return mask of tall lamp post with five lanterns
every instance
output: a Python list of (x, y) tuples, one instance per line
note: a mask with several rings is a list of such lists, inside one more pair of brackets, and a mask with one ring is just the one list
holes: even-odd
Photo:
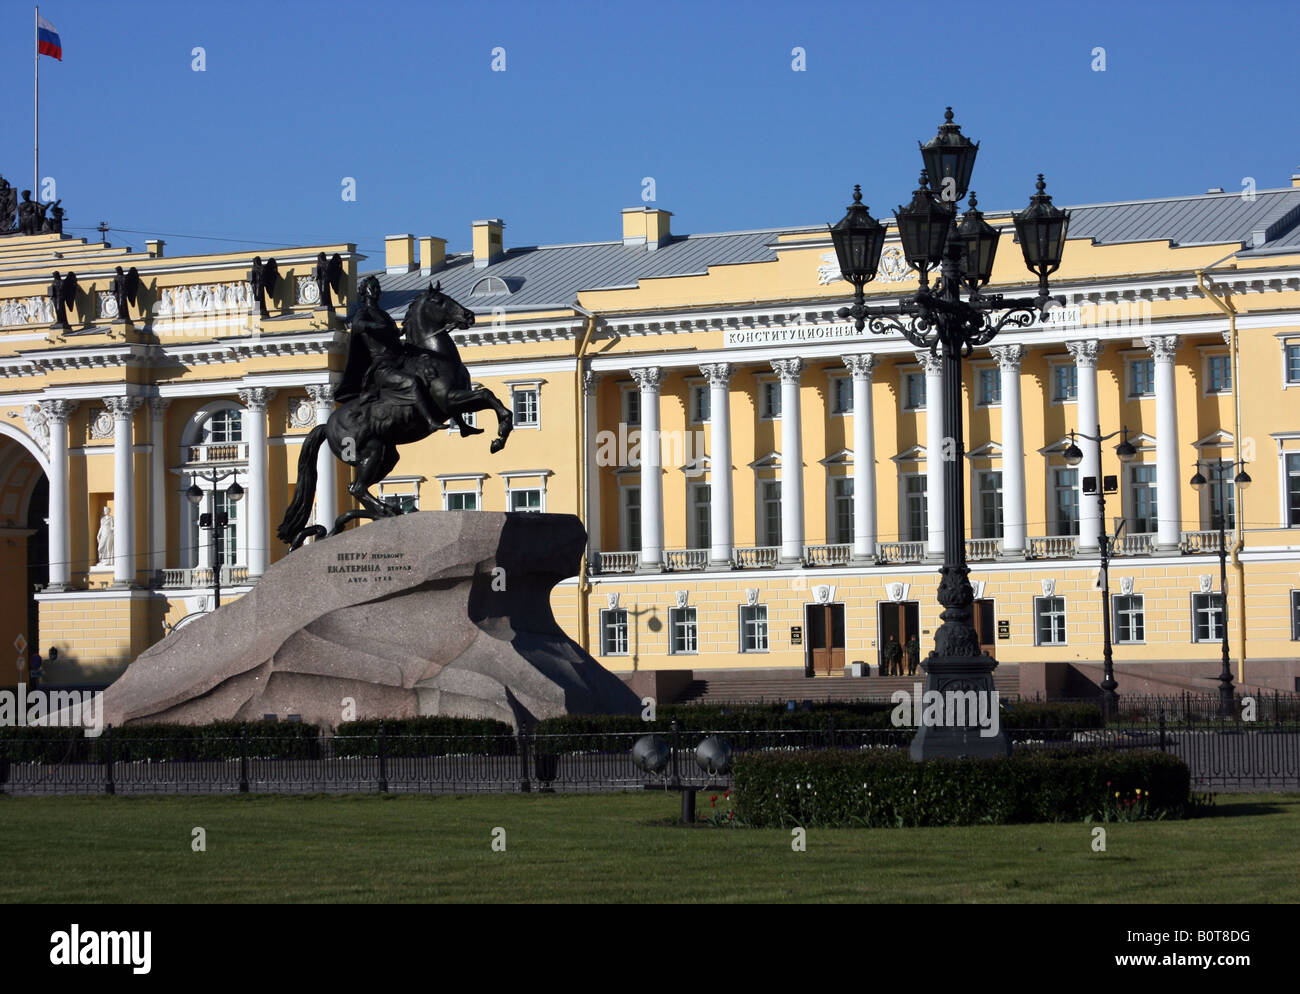
[[(910, 204), (897, 210), (896, 220), (906, 261), (918, 274), (921, 288), (894, 306), (866, 307), (863, 288), (876, 276), (887, 229), (869, 214), (858, 186), (844, 218), (829, 228), (842, 275), (854, 288), (854, 304), (839, 310), (840, 318), (853, 318), (858, 332), (869, 326), (872, 334), (900, 334), (917, 348), (930, 350), (942, 363), (943, 432), (953, 445), (953, 456), (944, 463), (944, 558), (937, 598), (943, 609), (933, 651), (925, 658), (926, 691), (976, 693), (994, 702), (993, 658), (982, 651), (973, 624), (973, 594), (966, 560), (963, 464), (962, 361), (975, 347), (987, 345), (1005, 327), (1023, 328), (1047, 316), (1048, 304), (1064, 302), (1048, 294), (1048, 276), (1060, 267), (1070, 212), (1054, 206), (1040, 174), (1028, 207), (1012, 217), (1028, 270), (1039, 277), (1038, 294), (1031, 298), (1012, 298), (982, 292), (989, 282), (1001, 232), (985, 221), (972, 191), (969, 210), (959, 219), (957, 205), (967, 194), (979, 145), (962, 135), (949, 107), (936, 137), (921, 147), (924, 168)], [(968, 707), (965, 724), (920, 727), (911, 745), (912, 758), (1008, 754), (1011, 746), (1005, 734), (983, 735)], [(929, 276), (936, 269), (940, 278), (931, 289)]]

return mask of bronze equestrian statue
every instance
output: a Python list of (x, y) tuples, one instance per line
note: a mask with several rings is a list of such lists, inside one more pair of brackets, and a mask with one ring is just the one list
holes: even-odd
[[(463, 414), (491, 408), (497, 416), (498, 431), (489, 448), (492, 453), (502, 450), (513, 427), (513, 414), (487, 388), (473, 386), (450, 332), (472, 326), (476, 316), (432, 284), (411, 302), (400, 332), (390, 315), (379, 306), (380, 286), (372, 275), (359, 286), (361, 305), (352, 319), (348, 361), (335, 397), (338, 404), (325, 425), (318, 425), (307, 435), (300, 453), (297, 489), (276, 535), (293, 549), (310, 537), (319, 539), (339, 532), (350, 520), (393, 516), (401, 512), (372, 495), (369, 489), (389, 475), (399, 460), (398, 445), (420, 441), (453, 421), (466, 436), (482, 431), (464, 424)], [(329, 531), (322, 523), (306, 528), (317, 487), (316, 457), (322, 443), (327, 441), (335, 457), (356, 469), (348, 490), (363, 507), (340, 515)]]

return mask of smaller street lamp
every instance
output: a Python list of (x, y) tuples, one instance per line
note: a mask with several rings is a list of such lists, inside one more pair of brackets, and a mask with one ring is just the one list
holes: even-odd
[[(221, 566), (218, 540), (219, 532), (230, 524), (227, 512), (217, 510), (218, 483), (225, 479), (237, 475), (235, 470), (219, 471), (214, 469), (204, 473), (199, 471), (194, 474), (197, 478), (209, 482), (212, 486), (208, 492), (210, 511), (200, 514), (198, 526), (210, 530), (210, 560), (213, 580), (214, 598), (213, 610), (220, 608), (221, 580)], [(195, 483), (188, 488), (187, 497), (194, 507), (200, 507), (204, 498), (204, 491)], [(238, 503), (244, 495), (244, 489), (236, 480), (225, 492), (229, 500)]]
[[(1226, 523), (1226, 503), (1222, 494), (1214, 510), (1215, 525), (1219, 534), (1218, 553), (1220, 561), (1221, 626), (1221, 648), (1222, 666), (1219, 678), (1219, 715), (1223, 718), (1231, 717), (1235, 713), (1233, 680), (1230, 666), (1227, 624), (1227, 587), (1226, 566), (1227, 556), (1225, 531)], [(1244, 462), (1235, 461), (1230, 465), (1243, 467), (1233, 477), (1232, 484), (1243, 490), (1253, 481), (1244, 468)], [(1201, 494), (1209, 481), (1201, 472), (1201, 464), (1198, 459), (1196, 472), (1188, 483)]]
[[(1116, 717), (1118, 710), (1117, 682), (1114, 677), (1109, 578), (1109, 561), (1112, 549), (1112, 539), (1106, 531), (1105, 494), (1118, 492), (1118, 480), (1115, 476), (1086, 477), (1081, 481), (1084, 495), (1097, 494), (1100, 523), (1098, 538), (1103, 599), (1103, 680), (1101, 684), (1103, 715), (1108, 721)], [(1069, 466), (1077, 468), (1084, 456), (1076, 441), (1076, 437), (1096, 442), (1098, 449), (1098, 471), (1101, 467), (1101, 444), (1122, 433), (1122, 440), (1116, 447), (1116, 454), (1122, 463), (1130, 463), (1137, 453), (1136, 449), (1128, 440), (1129, 431), (1126, 427), (1103, 436), (1099, 425), (1095, 436), (1071, 431), (1071, 442), (1062, 455)], [(1125, 524), (1122, 520), (1113, 537), (1117, 540)]]

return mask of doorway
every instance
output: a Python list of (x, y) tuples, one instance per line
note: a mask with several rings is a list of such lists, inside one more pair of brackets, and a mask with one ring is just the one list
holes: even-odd
[(843, 675), (845, 648), (845, 612), (843, 603), (826, 604), (806, 605), (805, 611), (806, 645), (806, 675), (811, 676)]
[(993, 599), (975, 599), (974, 604), (974, 625), (982, 653), (986, 652), (990, 657), (996, 658), (996, 631), (994, 603)]
[(880, 672), (884, 672), (885, 662), (884, 652), (892, 635), (897, 641), (903, 648), (914, 634), (920, 642), (919, 613), (919, 602), (912, 601), (894, 602), (879, 602), (878, 608), (879, 618), (877, 643)]

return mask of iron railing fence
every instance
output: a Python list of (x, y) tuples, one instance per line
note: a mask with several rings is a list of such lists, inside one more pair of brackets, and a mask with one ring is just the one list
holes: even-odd
[[(167, 739), (116, 738), (110, 728), (99, 738), (87, 738), (74, 729), (66, 740), (0, 739), (0, 791), (21, 794), (154, 794), (360, 792), (488, 793), (526, 791), (586, 792), (668, 786), (675, 771), (672, 763), (657, 777), (643, 773), (631, 760), (631, 748), (644, 732), (537, 735), (432, 736), (428, 735), (329, 736), (307, 742), (250, 735), (185, 744)], [(1197, 790), (1300, 789), (1300, 727), (1245, 723), (1217, 728), (1158, 719), (1108, 727), (1007, 729), (1013, 750), (1159, 748), (1185, 760)], [(830, 721), (825, 727), (799, 730), (687, 731), (664, 733), (679, 782), (691, 786), (730, 784), (730, 776), (699, 768), (694, 758), (697, 744), (713, 733), (728, 743), (735, 757), (750, 752), (817, 750), (897, 750), (907, 748), (916, 730), (910, 727), (866, 729), (838, 728)]]

